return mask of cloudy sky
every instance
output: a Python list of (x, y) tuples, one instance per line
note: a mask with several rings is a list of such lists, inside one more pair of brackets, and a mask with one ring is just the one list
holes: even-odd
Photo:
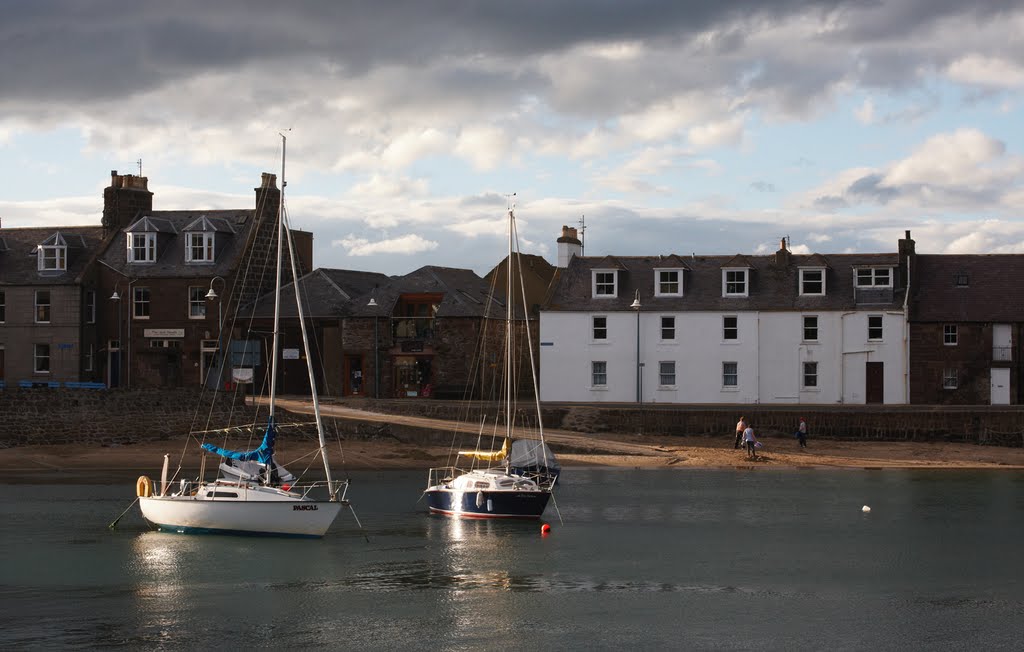
[(1024, 3), (998, 0), (603, 0), (266, 2), (235, 0), (126, 3), (102, 0), (3, 1), (0, 43), (0, 213), (3, 227), (98, 223), (110, 170), (138, 174), (140, 158), (157, 210), (251, 207), (260, 171), (279, 171), (281, 130), (288, 130), (288, 211), (294, 226), (315, 232), (317, 265), (399, 274), (430, 263), (485, 272), (504, 256), (503, 213), (513, 192), (522, 248), (554, 261), (559, 227), (586, 219), (586, 255), (766, 253), (788, 235), (796, 252), (895, 251), (897, 239), (910, 228), (920, 253), (1024, 252), (1024, 120)]

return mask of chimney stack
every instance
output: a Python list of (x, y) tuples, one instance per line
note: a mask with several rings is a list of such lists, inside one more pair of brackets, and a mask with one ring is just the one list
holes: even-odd
[(104, 205), (101, 225), (106, 229), (123, 229), (130, 225), (140, 214), (152, 211), (152, 192), (148, 191), (148, 177), (130, 175), (119, 175), (116, 170), (111, 170), (111, 185), (104, 190)]
[(557, 267), (563, 269), (567, 267), (572, 257), (581, 255), (582, 251), (582, 244), (577, 236), (577, 228), (562, 225), (562, 235), (557, 240), (557, 244), (558, 258)]
[(905, 230), (905, 238), (898, 240), (898, 246), (899, 268), (898, 273), (902, 279), (901, 286), (906, 288), (908, 281), (908, 264), (912, 266), (915, 253), (915, 242), (911, 237), (911, 230)]
[(791, 261), (791, 253), (788, 249), (787, 244), (787, 239), (784, 237), (780, 239), (780, 247), (775, 256), (775, 262), (778, 267), (785, 268), (789, 266)]

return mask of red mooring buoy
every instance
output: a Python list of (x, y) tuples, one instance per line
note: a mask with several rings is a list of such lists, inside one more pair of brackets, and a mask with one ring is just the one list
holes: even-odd
[(551, 528), (550, 524), (544, 523), (541, 527), (541, 531), (542, 535), (546, 535), (550, 533), (551, 529)]

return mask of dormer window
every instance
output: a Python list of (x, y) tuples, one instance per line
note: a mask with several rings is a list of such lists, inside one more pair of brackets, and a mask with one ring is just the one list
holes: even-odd
[(598, 298), (613, 298), (617, 297), (617, 275), (615, 271), (611, 270), (594, 270), (593, 275), (593, 297)]
[(127, 261), (131, 263), (152, 263), (156, 261), (157, 255), (157, 233), (135, 233), (129, 232), (127, 235)]
[(800, 295), (821, 296), (825, 295), (825, 270), (820, 268), (808, 268), (806, 269), (800, 269)]
[(873, 268), (859, 268), (855, 270), (855, 283), (856, 287), (892, 287), (892, 270), (888, 267), (875, 267)]
[(214, 238), (215, 234), (211, 232), (191, 232), (186, 234), (186, 262), (206, 262), (210, 263), (214, 262), (215, 253)]
[(39, 271), (66, 271), (67, 249), (67, 245), (60, 233), (56, 233), (37, 247), (37, 263)]
[(743, 268), (739, 269), (727, 269), (722, 270), (723, 274), (722, 279), (722, 289), (723, 297), (744, 297), (748, 296), (748, 269)]
[(682, 270), (674, 269), (655, 269), (655, 296), (683, 296)]

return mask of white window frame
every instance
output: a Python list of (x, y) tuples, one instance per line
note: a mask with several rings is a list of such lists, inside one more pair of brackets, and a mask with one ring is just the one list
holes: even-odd
[[(867, 342), (880, 342), (884, 341), (884, 315), (873, 314), (867, 316)], [(872, 337), (872, 330), (876, 330), (880, 331), (878, 337)], [(873, 328), (872, 324), (873, 319), (878, 321), (878, 326)]]
[[(615, 270), (605, 269), (596, 269), (592, 271), (592, 297), (600, 299), (609, 298), (617, 298), (618, 294), (618, 275)], [(598, 287), (607, 288), (609, 285), (609, 275), (611, 293), (598, 293)]]
[[(825, 268), (800, 268), (800, 290), (799, 294), (802, 296), (826, 296), (826, 272)], [(806, 290), (809, 283), (820, 283), (820, 291), (815, 292)], [(818, 274), (820, 277), (816, 280), (809, 279), (807, 275)]]
[(801, 387), (806, 390), (818, 390), (818, 361), (804, 361), (802, 364), (802, 368)]
[[(863, 267), (854, 269), (854, 285), (859, 288), (864, 287), (892, 287), (893, 275), (893, 271), (891, 267)], [(881, 280), (884, 272), (884, 282)]]
[(659, 388), (672, 389), (676, 387), (676, 361), (659, 361)]
[(67, 247), (63, 245), (39, 245), (37, 249), (37, 261), (38, 271), (66, 271), (67, 251)]
[[(811, 343), (809, 342), (817, 343), (819, 340), (819, 325), (820, 323), (818, 315), (802, 315), (802, 322), (801, 341)], [(813, 329), (813, 337), (808, 337), (808, 332)], [(813, 320), (813, 325), (809, 324), (809, 320)]]
[[(608, 323), (608, 317), (605, 315), (592, 315), (591, 320), (591, 340), (595, 343), (607, 343), (609, 340), (608, 336), (609, 332)], [(603, 331), (603, 337), (598, 337), (598, 332)], [(601, 326), (598, 325), (598, 320), (604, 320)]]
[(146, 287), (134, 287), (132, 297), (132, 316), (133, 320), (148, 320), (151, 316), (151, 295), (150, 288)]
[[(607, 361), (591, 361), (591, 389), (607, 389)], [(604, 382), (596, 382), (601, 379)]]
[[(655, 296), (683, 296), (684, 292), (683, 287), (683, 270), (674, 268), (654, 268), (655, 280)], [(670, 289), (673, 284), (675, 287), (675, 291), (662, 289), (667, 285)], [(671, 279), (674, 274), (674, 280)]]
[[(185, 234), (186, 238), (186, 262), (195, 263), (213, 263), (215, 260), (215, 234), (212, 232), (189, 232)], [(195, 256), (198, 252), (199, 256)]]
[(33, 374), (45, 374), (47, 375), (51, 373), (51, 345), (47, 343), (33, 343)]
[(944, 346), (958, 346), (958, 324), (943, 324), (943, 342)]
[[(45, 324), (51, 323), (52, 317), (52, 293), (48, 290), (37, 290), (34, 294), (34, 323)], [(45, 311), (45, 319), (41, 318), (41, 311)], [(41, 302), (41, 295), (45, 295), (45, 302)]]
[(959, 377), (958, 370), (954, 369), (947, 369), (943, 369), (942, 385), (944, 390), (954, 390), (958, 389), (958, 383)]
[(96, 292), (92, 290), (87, 290), (85, 296), (85, 319), (87, 324), (96, 324)]
[[(187, 314), (189, 319), (196, 320), (206, 319), (206, 294), (204, 286), (189, 286), (188, 291), (188, 306)], [(194, 314), (198, 311), (193, 310), (198, 306), (201, 307), (200, 314)]]
[[(676, 317), (672, 315), (662, 315), (660, 318), (660, 330), (659, 328), (660, 340), (663, 342), (674, 342), (677, 340), (676, 335)], [(669, 335), (666, 337), (666, 332)]]
[[(739, 342), (739, 328), (738, 315), (722, 315), (722, 338), (723, 342)], [(727, 326), (727, 321), (725, 321), (730, 319), (735, 320), (735, 325), (731, 327)], [(730, 330), (734, 331), (735, 336), (731, 338), (727, 336)]]
[[(738, 362), (734, 361), (722, 361), (722, 389), (728, 391), (738, 391), (739, 385), (739, 375)], [(732, 365), (731, 373), (728, 365)], [(729, 383), (729, 378), (732, 378), (733, 382)]]
[[(722, 297), (747, 297), (749, 294), (749, 268), (722, 268)], [(742, 284), (742, 291), (737, 291), (733, 286), (733, 291), (729, 291), (730, 285), (734, 286)], [(741, 275), (743, 279), (739, 279), (736, 275)]]
[(143, 233), (127, 232), (127, 262), (132, 263), (152, 263), (156, 262), (157, 256), (157, 242), (156, 233)]

